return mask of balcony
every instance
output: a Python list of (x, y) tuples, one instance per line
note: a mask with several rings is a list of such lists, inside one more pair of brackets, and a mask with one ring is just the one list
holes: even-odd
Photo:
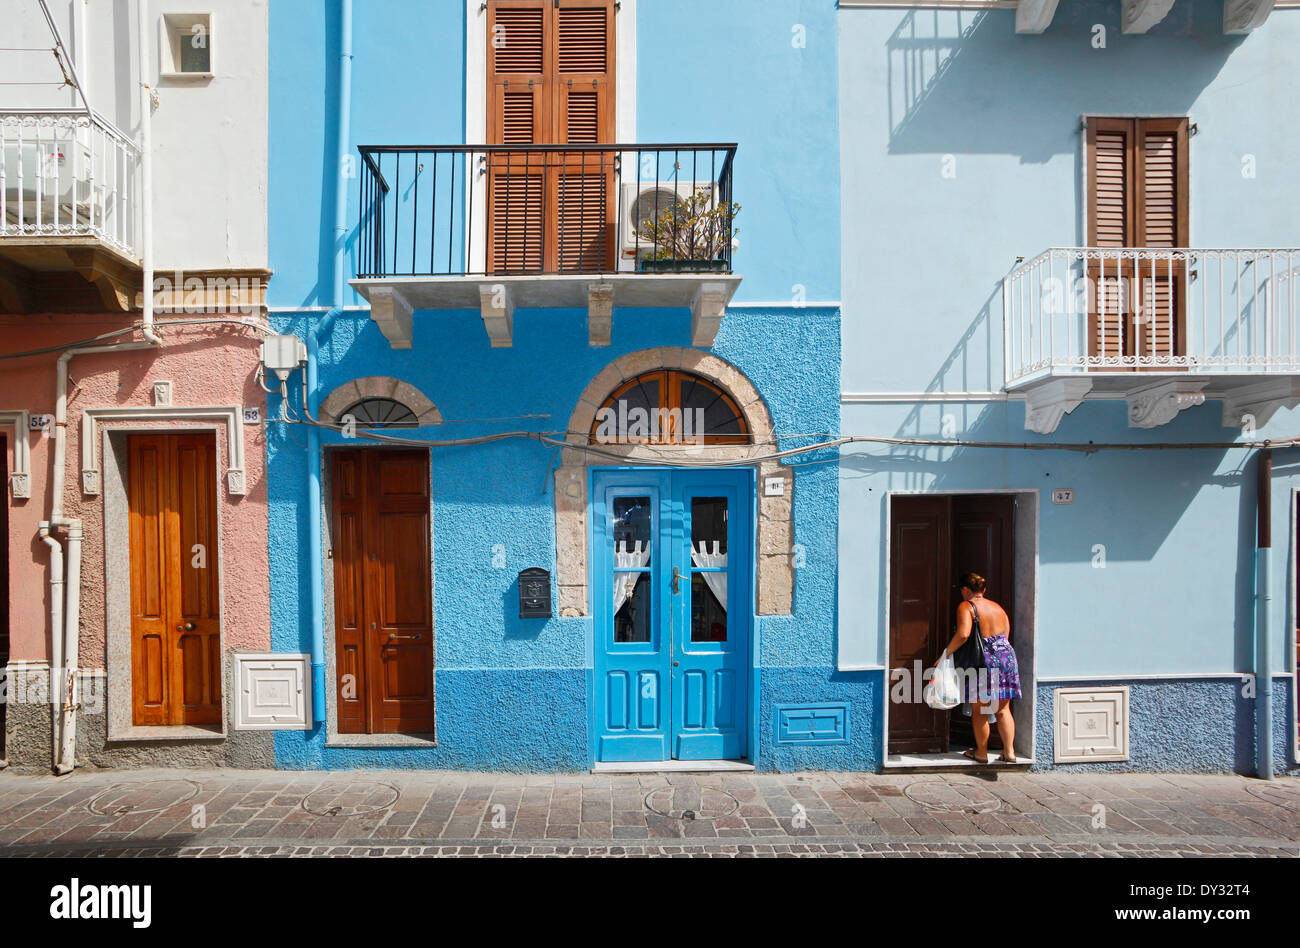
[(0, 111), (0, 312), (30, 312), (51, 309), (128, 311), (141, 282), (137, 243), (140, 151), (130, 139), (97, 114), (72, 109)]
[(1062, 417), (1087, 398), (1126, 398), (1130, 427), (1149, 428), (1170, 422), (1180, 411), (1211, 398), (1222, 399), (1224, 426), (1262, 427), (1279, 407), (1300, 405), (1300, 303), (1296, 286), (1300, 273), (1300, 249), (1249, 249), (1053, 248), (1016, 267), (1004, 280), (1005, 390), (1026, 395), (1026, 429), (1045, 434), (1055, 430)]
[(372, 316), (394, 348), (411, 348), (414, 309), (474, 309), (480, 312), (491, 347), (510, 347), (516, 307), (586, 307), (590, 345), (609, 345), (614, 307), (688, 307), (692, 313), (692, 345), (710, 347), (741, 278), (732, 272), (734, 144), (642, 145), (361, 146), (360, 210), (357, 276), (350, 284), (370, 303)]

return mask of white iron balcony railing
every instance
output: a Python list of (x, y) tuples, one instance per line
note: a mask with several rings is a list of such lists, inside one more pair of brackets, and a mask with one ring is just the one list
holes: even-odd
[(132, 141), (100, 116), (83, 110), (0, 110), (0, 238), (25, 237), (93, 237), (133, 259), (138, 257), (137, 240), (140, 151)]
[(1007, 388), (1012, 388), (1045, 376), (1142, 371), (1224, 375), (1300, 374), (1299, 313), (1300, 249), (1256, 249), (1052, 248), (1017, 266), (1004, 280), (1004, 344)]

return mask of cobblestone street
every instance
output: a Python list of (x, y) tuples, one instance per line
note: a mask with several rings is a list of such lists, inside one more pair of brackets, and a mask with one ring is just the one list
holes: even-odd
[(1137, 774), (1058, 775), (1004, 774), (988, 780), (971, 775), (787, 774), (510, 775), (455, 772), (78, 771), (67, 778), (0, 775), (0, 853), (7, 856), (306, 856), (360, 855), (563, 856), (607, 855), (730, 856), (996, 855), (1034, 858), (1068, 856), (1296, 856), (1300, 855), (1300, 781), (1288, 777), (1268, 783), (1241, 777)]

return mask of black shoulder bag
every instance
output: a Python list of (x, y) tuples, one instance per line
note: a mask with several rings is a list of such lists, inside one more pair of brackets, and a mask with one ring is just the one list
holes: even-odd
[(954, 667), (961, 669), (982, 669), (986, 667), (985, 655), (982, 645), (982, 635), (979, 622), (979, 615), (977, 610), (971, 603), (972, 627), (970, 634), (966, 640), (953, 654)]

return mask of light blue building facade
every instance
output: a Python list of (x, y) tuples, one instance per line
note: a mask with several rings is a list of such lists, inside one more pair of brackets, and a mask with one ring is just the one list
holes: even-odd
[(1209, 0), (1151, 3), (948, 4), (729, 0), (453, 0), (329, 5), (279, 0), (270, 9), (270, 304), (273, 330), (303, 341), (279, 382), (267, 371), (272, 651), (310, 667), (310, 720), (274, 735), (280, 768), (449, 768), (538, 771), (666, 767), (880, 770), (948, 765), (970, 737), (969, 716), (925, 708), (916, 676), (948, 641), (959, 571), (977, 569), (1010, 612), (1022, 679), (1015, 751), (1031, 767), (1281, 773), (1296, 770), (1296, 449), (1269, 444), (1292, 437), (1300, 395), (1292, 157), (1286, 90), (1300, 12)]
[[(1261, 451), (1245, 445), (1296, 435), (1296, 219), (1295, 141), (1287, 63), (1300, 40), (1300, 13), (1269, 4), (1095, 2), (943, 5), (842, 2), (839, 18), (843, 259), (842, 431), (849, 437), (917, 439), (904, 445), (868, 441), (844, 448), (840, 486), (838, 663), (841, 669), (908, 669), (915, 658), (929, 664), (951, 631), (957, 598), (946, 590), (961, 569), (977, 569), (1010, 611), (1025, 697), (1015, 704), (1018, 754), (1043, 767), (1255, 773), (1296, 769), (1296, 450), (1274, 449), (1263, 492), (1272, 548), (1257, 549)], [(889, 765), (959, 745), (948, 718), (888, 702), (877, 759)]]
[[(275, 652), (310, 659), (316, 702), (308, 728), (276, 732), (276, 764), (288, 768), (412, 767), (559, 771), (702, 760), (763, 769), (870, 768), (877, 764), (881, 714), (872, 674), (839, 670), (836, 655), (836, 452), (810, 449), (839, 432), (840, 262), (837, 11), (823, 3), (661, 2), (375, 2), (329, 5), (281, 0), (271, 8), (271, 243), (273, 328), (302, 340), (311, 357), (268, 402), (272, 632)], [(659, 219), (663, 189), (728, 214), (729, 238), (671, 273), (642, 273), (640, 259), (656, 240), (626, 221)], [(644, 435), (635, 428), (638, 408), (677, 427)]]

